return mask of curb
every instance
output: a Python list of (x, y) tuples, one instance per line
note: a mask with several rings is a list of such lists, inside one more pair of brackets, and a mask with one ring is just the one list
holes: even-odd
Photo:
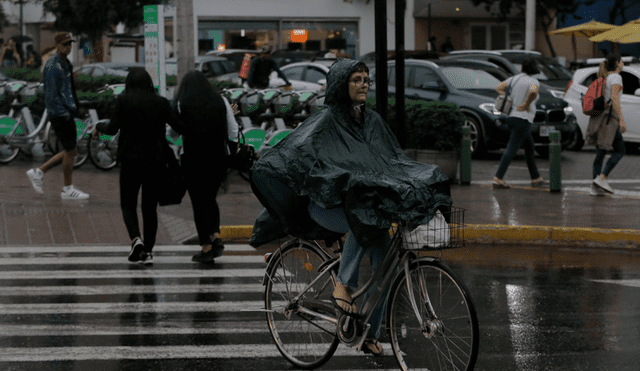
[[(604, 229), (573, 227), (534, 226), (520, 226), (485, 224), (467, 224), (465, 231), (465, 239), (467, 244), (502, 244), (572, 246), (578, 245), (592, 247), (636, 249), (640, 248), (640, 230), (632, 229)], [(240, 225), (238, 226), (221, 226), (221, 238), (232, 240), (248, 240), (252, 235), (253, 225)]]

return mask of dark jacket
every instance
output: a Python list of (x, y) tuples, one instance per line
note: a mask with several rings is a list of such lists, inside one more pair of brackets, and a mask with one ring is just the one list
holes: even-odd
[(47, 61), (44, 67), (43, 74), (45, 97), (45, 106), (50, 117), (73, 117), (76, 113), (78, 109), (76, 92), (73, 77), (73, 71), (71, 63), (67, 60), (62, 60), (56, 51)]
[(288, 84), (290, 85), (290, 83), (286, 76), (282, 73), (276, 61), (270, 58), (266, 59), (259, 56), (253, 59), (250, 68), (248, 82), (249, 86), (253, 88), (263, 89), (268, 87), (269, 83), (269, 75), (275, 70), (281, 78)]
[(151, 164), (159, 162), (163, 157), (165, 148), (166, 136), (166, 123), (177, 131), (181, 129), (182, 123), (175, 113), (169, 102), (166, 98), (154, 94), (134, 95), (125, 92), (117, 98), (110, 122), (98, 124), (98, 131), (113, 135), (120, 131), (117, 156), (119, 161), (134, 161), (145, 164)]
[(184, 104), (176, 105), (175, 109), (176, 113), (184, 124), (180, 128), (174, 129), (177, 133), (182, 135), (184, 153), (190, 157), (210, 164), (214, 164), (218, 167), (226, 167), (226, 160), (227, 126), (226, 115), (226, 107), (221, 97), (218, 96), (206, 105)]
[[(394, 135), (378, 113), (364, 109), (364, 122), (356, 124), (348, 113), (351, 108), (351, 102), (348, 91), (348, 77), (361, 62), (350, 60), (340, 60), (331, 67), (328, 77), (325, 102), (327, 108), (311, 116), (294, 131), (267, 152), (257, 161), (252, 170), (254, 192), (272, 218), (281, 224), (280, 230), (296, 235), (301, 233), (300, 226), (313, 227), (305, 206), (310, 200), (324, 208), (342, 208), (358, 242), (365, 247), (371, 244), (369, 238), (380, 230), (388, 229), (393, 221), (401, 220), (414, 227), (429, 221), (438, 207), (448, 208), (451, 204), (448, 179), (437, 166), (414, 162), (405, 155)], [(254, 228), (253, 241), (265, 241), (258, 233), (267, 232), (264, 228)]]

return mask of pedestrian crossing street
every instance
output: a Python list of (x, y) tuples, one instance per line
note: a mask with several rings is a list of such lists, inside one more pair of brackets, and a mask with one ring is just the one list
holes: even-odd
[[(263, 255), (248, 245), (227, 245), (224, 255), (211, 265), (193, 263), (190, 259), (199, 246), (157, 246), (154, 250), (154, 265), (146, 266), (129, 263), (126, 259), (129, 247), (125, 246), (34, 246), (0, 247), (0, 370), (7, 370), (217, 370), (287, 370), (293, 368), (279, 353), (270, 335), (265, 318), (262, 280), (265, 265)], [(387, 343), (386, 356), (373, 358), (341, 345), (332, 359), (321, 369), (395, 369), (397, 365)]]

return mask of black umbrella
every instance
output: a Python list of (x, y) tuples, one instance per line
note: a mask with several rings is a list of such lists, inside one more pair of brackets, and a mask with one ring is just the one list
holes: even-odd
[(17, 35), (10, 37), (16, 44), (21, 44), (34, 41), (33, 40), (33, 38), (29, 36), (25, 35)]

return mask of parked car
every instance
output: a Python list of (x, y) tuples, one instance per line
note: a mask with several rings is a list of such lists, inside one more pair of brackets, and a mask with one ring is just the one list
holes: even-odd
[[(422, 50), (404, 50), (404, 59), (437, 59), (441, 56), (438, 52)], [(375, 68), (376, 58), (376, 53), (377, 52), (373, 51), (362, 55), (356, 59), (363, 62), (367, 65), (370, 70)], [(387, 61), (394, 59), (396, 54), (394, 50), (387, 50)]]
[[(438, 101), (456, 104), (466, 117), (465, 125), (471, 129), (472, 150), (475, 156), (481, 155), (487, 151), (506, 148), (510, 133), (505, 124), (505, 116), (495, 110), (494, 103), (498, 94), (494, 88), (502, 81), (503, 75), (495, 76), (491, 73), (501, 70), (486, 63), (480, 63), (476, 66), (471, 66), (472, 62), (468, 61), (466, 67), (455, 61), (432, 61), (407, 59), (405, 63), (405, 97), (411, 99), (420, 99), (430, 101)], [(556, 130), (561, 132), (562, 143), (568, 143), (575, 128), (575, 117), (571, 114), (567, 104), (563, 100), (555, 98), (550, 94), (542, 94), (537, 104), (537, 111), (535, 121), (531, 128), (537, 152), (542, 156), (548, 156), (549, 132)], [(395, 61), (388, 61), (389, 95), (395, 95)], [(375, 82), (368, 93), (375, 98)], [(376, 73), (374, 69), (371, 74), (374, 81)]]
[(234, 71), (239, 72), (241, 68), (244, 58), (246, 54), (251, 54), (256, 55), (260, 53), (260, 50), (244, 49), (226, 49), (224, 50), (212, 50), (206, 53), (207, 57), (208, 55), (214, 56), (223, 57), (233, 62), (234, 66)]
[[(335, 59), (322, 59), (311, 62), (301, 62), (289, 64), (285, 66), (279, 68), (291, 83), (294, 90), (309, 90), (316, 91), (323, 90), (326, 86), (326, 78), (331, 65), (337, 60)], [(284, 80), (279, 77), (275, 71), (270, 77), (270, 87), (280, 86), (285, 84)]]
[(478, 59), (481, 58), (487, 60), (493, 56), (493, 60), (497, 62), (496, 56), (502, 57), (510, 62), (510, 66), (500, 62), (513, 72), (520, 73), (523, 61), (528, 58), (534, 59), (537, 63), (537, 65), (541, 72), (535, 76), (539, 81), (553, 88), (557, 89), (560, 93), (556, 93), (557, 97), (562, 98), (561, 92), (565, 89), (571, 79), (571, 72), (554, 59), (540, 54), (539, 52), (519, 50), (497, 50), (493, 51), (479, 50), (461, 50), (459, 51), (452, 51), (449, 56), (442, 58), (447, 59), (459, 58), (461, 57)]
[(322, 51), (313, 51), (291, 50), (277, 50), (272, 53), (272, 58), (277, 62), (280, 67), (293, 63), (311, 61), (318, 59), (327, 58), (338, 58), (335, 54), (331, 52), (326, 50)]
[[(216, 78), (222, 75), (235, 73), (233, 62), (223, 57), (214, 56), (208, 55), (210, 56), (199, 56), (195, 57), (195, 69), (204, 73), (207, 78), (211, 80), (219, 80)], [(173, 76), (177, 75), (177, 58), (170, 58), (166, 60), (166, 75)]]
[(145, 67), (145, 63), (129, 62), (104, 62), (100, 63), (94, 63), (81, 66), (75, 69), (74, 76), (81, 75), (87, 75), (92, 77), (113, 76), (119, 76), (126, 77), (130, 69), (134, 67)]
[[(640, 122), (637, 118), (640, 107), (640, 65), (624, 65), (621, 75), (623, 82), (623, 89), (620, 101), (623, 114), (627, 127), (626, 132), (622, 134), (625, 142), (640, 144)], [(563, 99), (572, 107), (577, 119), (579, 131), (580, 148), (584, 143), (584, 136), (588, 123), (589, 116), (582, 114), (582, 98), (586, 93), (590, 84), (597, 78), (597, 74), (599, 67), (587, 67), (575, 71), (573, 77), (565, 94)]]

